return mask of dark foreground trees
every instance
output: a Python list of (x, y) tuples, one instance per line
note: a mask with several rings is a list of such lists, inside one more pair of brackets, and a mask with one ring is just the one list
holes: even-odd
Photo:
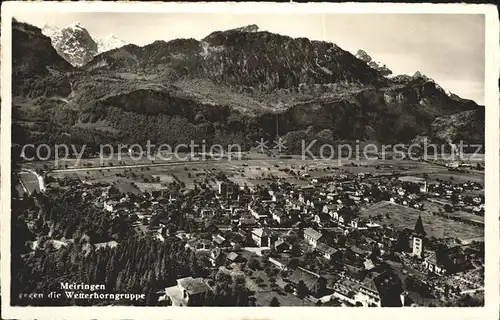
[[(105, 288), (98, 293), (130, 293), (145, 294), (145, 299), (133, 303), (139, 305), (156, 305), (158, 298), (158, 292), (169, 286), (175, 285), (178, 278), (190, 276), (195, 277), (204, 277), (208, 275), (202, 261), (199, 261), (193, 252), (186, 250), (181, 242), (164, 243), (154, 239), (136, 236), (124, 241), (115, 247), (105, 247), (97, 250), (91, 245), (83, 241), (74, 243), (55, 251), (39, 250), (22, 257), (18, 254), (13, 254), (12, 263), (12, 279), (17, 279), (12, 287), (12, 302), (17, 305), (24, 305), (28, 303), (32, 305), (65, 305), (84, 304), (95, 305), (96, 301), (72, 300), (67, 298), (57, 299), (49, 299), (27, 300), (20, 297), (21, 292), (38, 292), (51, 291), (62, 292), (61, 283), (104, 284)], [(97, 301), (106, 304), (114, 301)]]

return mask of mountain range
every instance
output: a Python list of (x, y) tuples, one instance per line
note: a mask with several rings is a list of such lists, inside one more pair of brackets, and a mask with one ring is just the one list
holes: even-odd
[[(193, 141), (222, 144), (237, 143), (248, 149), (260, 138), (272, 139), (278, 134), (286, 138), (289, 152), (296, 152), (301, 139), (335, 143), (358, 140), (385, 143), (412, 142), (427, 137), (432, 141), (449, 143), (464, 140), (469, 143), (484, 143), (484, 108), (471, 101), (446, 92), (432, 80), (418, 72), (414, 75), (392, 75), (389, 69), (371, 60), (366, 52), (361, 51), (355, 56), (332, 43), (292, 37), (262, 31), (255, 25), (223, 31), (215, 31), (200, 40), (191, 39), (159, 40), (142, 47), (130, 44), (100, 53), (98, 44), (79, 24), (72, 27), (71, 43), (81, 43), (85, 50), (68, 45), (68, 40), (45, 36), (40, 28), (13, 21), (13, 114), (16, 133), (12, 136), (22, 142), (49, 142), (85, 144), (115, 143), (168, 143), (172, 145)], [(65, 38), (67, 33), (63, 30), (58, 33)]]

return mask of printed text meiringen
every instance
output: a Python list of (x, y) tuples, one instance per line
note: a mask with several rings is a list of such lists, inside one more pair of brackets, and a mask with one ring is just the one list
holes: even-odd
[(105, 290), (105, 285), (103, 284), (91, 284), (77, 283), (73, 283), (61, 282), (61, 289), (68, 290), (88, 290), (92, 291)]

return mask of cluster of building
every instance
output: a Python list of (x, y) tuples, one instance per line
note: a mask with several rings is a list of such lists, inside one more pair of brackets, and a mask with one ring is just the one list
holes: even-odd
[[(346, 174), (338, 179), (311, 179), (311, 184), (300, 186), (278, 179), (266, 186), (241, 187), (227, 179), (222, 179), (215, 190), (208, 187), (188, 190), (168, 191), (140, 196), (120, 195), (108, 188), (96, 198), (106, 212), (118, 216), (127, 214), (136, 216), (131, 221), (137, 226), (144, 226), (160, 240), (174, 239), (185, 242), (187, 248), (206, 257), (214, 269), (230, 267), (237, 270), (249, 262), (241, 252), (256, 247), (272, 266), (280, 270), (279, 286), (299, 296), (304, 284), (309, 298), (315, 300), (328, 296), (339, 300), (342, 304), (356, 306), (390, 306), (439, 304), (431, 292), (440, 288), (430, 288), (431, 293), (427, 295), (406, 284), (405, 279), (415, 275), (422, 287), (428, 287), (427, 277), (437, 277), (465, 270), (471, 266), (461, 246), (426, 250), (426, 234), (420, 215), (410, 235), (402, 233), (360, 216), (360, 209), (383, 200), (421, 209), (423, 201), (431, 197), (451, 200), (458, 205), (482, 205), (485, 198), (462, 196), (462, 192), (479, 189), (479, 185), (473, 183), (455, 184), (444, 182), (430, 184), (424, 179), (412, 177), (379, 177), (368, 174)], [(199, 304), (211, 287), (206, 278), (180, 278), (176, 286), (167, 288), (165, 297), (175, 305)], [(410, 250), (401, 249), (400, 241), (406, 242)], [(400, 262), (411, 260), (411, 265)], [(315, 264), (316, 258), (322, 262)]]
[[(335, 245), (327, 238), (331, 236), (312, 228), (306, 228), (301, 232), (272, 230), (267, 228), (256, 228), (249, 231), (249, 240), (254, 242), (253, 246), (261, 246), (270, 249), (271, 253), (266, 260), (281, 272), (278, 283), (283, 289), (298, 295), (300, 291), (300, 285), (305, 286), (307, 298), (316, 301), (328, 296), (332, 299), (338, 299), (340, 303), (349, 306), (391, 306), (440, 305), (439, 300), (431, 296), (426, 296), (403, 281), (409, 274), (392, 264), (385, 263), (386, 255), (349, 245)], [(409, 238), (411, 245), (410, 252), (401, 254), (413, 257), (421, 266), (420, 270), (427, 270), (426, 276), (436, 276), (449, 274), (462, 270), (467, 266), (467, 258), (458, 247), (434, 251), (425, 250), (425, 231), (420, 216)], [(228, 268), (238, 270), (246, 265), (249, 261), (240, 253), (243, 248), (234, 249), (235, 243), (224, 238), (221, 231), (211, 240), (188, 240), (186, 245), (197, 252), (206, 254), (214, 268)], [(179, 279), (178, 285), (166, 289), (166, 295), (174, 305), (188, 305), (186, 301), (194, 297), (202, 296), (212, 289), (206, 279), (189, 279)], [(329, 270), (312, 270), (300, 264), (292, 264), (291, 260), (304, 256), (306, 252), (321, 259), (334, 267), (334, 273)], [(291, 254), (294, 246), (300, 247), (295, 255)]]

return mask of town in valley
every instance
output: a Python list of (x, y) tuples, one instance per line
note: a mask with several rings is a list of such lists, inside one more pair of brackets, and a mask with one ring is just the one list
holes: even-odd
[[(175, 246), (190, 264), (185, 270), (181, 269), (166, 281), (160, 280), (166, 266), (155, 256), (138, 270), (140, 279), (156, 290), (148, 294), (148, 305), (172, 305), (341, 306), (436, 306), (481, 305), (484, 298), (484, 161), (444, 162), (373, 160), (346, 161), (330, 160), (302, 160), (298, 157), (255, 152), (244, 152), (241, 160), (176, 161), (138, 165), (128, 160), (112, 161), (103, 166), (97, 165), (97, 159), (83, 159), (79, 168), (63, 164), (49, 170), (46, 163), (25, 163), (18, 175), (18, 200), (28, 212), (23, 229), (35, 235), (25, 252), (80, 250), (87, 256), (101, 250), (105, 252), (137, 236), (162, 246)], [(43, 220), (42, 211), (47, 211), (58, 224)], [(84, 208), (90, 218), (79, 217), (78, 208)], [(120, 290), (132, 287), (121, 278)], [(150, 249), (145, 246), (139, 254), (147, 254)], [(101, 281), (109, 281), (108, 275), (102, 275)], [(111, 272), (105, 269), (92, 272)]]

